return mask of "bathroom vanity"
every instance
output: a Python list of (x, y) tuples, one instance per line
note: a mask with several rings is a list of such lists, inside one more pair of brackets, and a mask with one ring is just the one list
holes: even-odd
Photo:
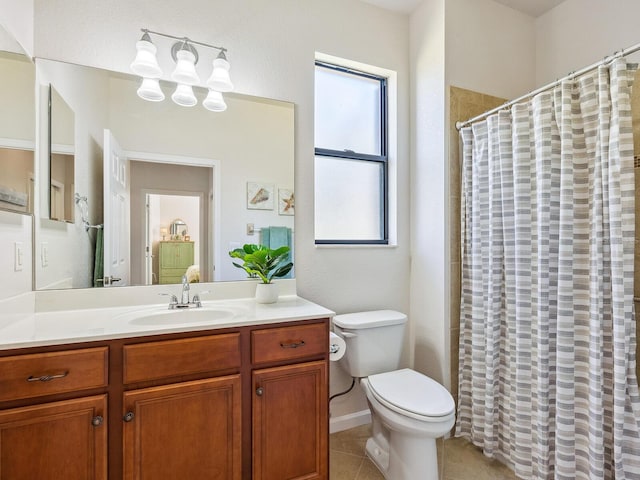
[[(24, 338), (20, 338), (20, 326), (12, 325), (14, 333), (0, 339), (0, 470), (3, 478), (74, 479), (108, 479), (171, 478), (249, 480), (328, 479), (328, 324), (333, 313), (293, 295), (272, 306), (259, 306), (251, 299), (207, 303), (196, 317), (172, 316), (161, 313), (162, 306), (128, 307), (36, 314), (24, 320)], [(48, 334), (43, 326), (56, 319), (62, 326), (58, 335)], [(69, 329), (64, 333), (64, 316), (69, 316)], [(206, 321), (207, 310), (213, 320)]]

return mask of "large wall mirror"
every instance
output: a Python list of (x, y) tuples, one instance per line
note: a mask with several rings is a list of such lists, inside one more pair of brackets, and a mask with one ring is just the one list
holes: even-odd
[[(27, 56), (16, 51), (20, 48), (16, 45), (15, 51), (0, 51), (0, 113), (0, 173), (0, 209), (29, 214), (34, 212), (34, 171), (35, 131), (35, 67)], [(2, 42), (2, 35), (0, 31), (0, 47), (11, 48), (11, 45)]]
[[(36, 59), (36, 78), (39, 85), (51, 85), (51, 94), (60, 96), (62, 113), (56, 114), (58, 110), (53, 96), (51, 121), (52, 151), (59, 145), (62, 154), (71, 154), (73, 174), (69, 176), (65, 167), (65, 193), (64, 211), (66, 216), (68, 190), (72, 214), (64, 223), (40, 218), (35, 227), (35, 281), (37, 289), (69, 288), (176, 283), (186, 274), (190, 281), (227, 281), (245, 279), (245, 273), (233, 266), (227, 252), (246, 243), (264, 243), (262, 232), (285, 231), (285, 235), (265, 235), (289, 243), (293, 250), (294, 108), (291, 103), (236, 94), (226, 94), (227, 111), (220, 113), (210, 112), (200, 105), (207, 91), (194, 89), (200, 103), (193, 107), (177, 106), (170, 98), (175, 85), (161, 82), (166, 98), (163, 102), (149, 102), (137, 97), (139, 79), (134, 76), (44, 59)], [(39, 159), (43, 172), (50, 168), (52, 184), (56, 176), (54, 162), (44, 158)], [(53, 132), (76, 132), (57, 141)], [(104, 260), (95, 252), (105, 251)]]

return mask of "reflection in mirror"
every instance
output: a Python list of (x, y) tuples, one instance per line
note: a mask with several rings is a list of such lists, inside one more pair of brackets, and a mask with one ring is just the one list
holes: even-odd
[(16, 53), (0, 51), (0, 209), (33, 214), (34, 184), (35, 115), (34, 64), (24, 55)]
[[(207, 90), (194, 88), (199, 105), (189, 108), (174, 104), (170, 99), (173, 86), (160, 82), (167, 99), (163, 102), (146, 102), (136, 95), (140, 79), (129, 75), (37, 58), (38, 74), (62, 93), (75, 114), (75, 192), (87, 197), (89, 208), (101, 208), (88, 219), (93, 224), (104, 224), (104, 231), (65, 228), (62, 232), (56, 225), (37, 226), (35, 251), (47, 242), (48, 267), (36, 266), (36, 288), (52, 288), (131, 285), (178, 282), (185, 273), (193, 281), (245, 280), (244, 272), (233, 267), (228, 251), (247, 243), (263, 243), (261, 232), (270, 233), (270, 227), (277, 227), (283, 235), (270, 235), (270, 242), (283, 241), (293, 245), (294, 218), (289, 210), (279, 209), (278, 191), (293, 193), (294, 135), (294, 106), (290, 103), (238, 94), (226, 94), (228, 109), (223, 113), (214, 113), (202, 107)], [(248, 196), (248, 188), (257, 184), (272, 197), (255, 205)], [(72, 242), (62, 240), (70, 237), (91, 246), (91, 255), (77, 255)], [(99, 150), (103, 169), (87, 168), (85, 158), (94, 158)], [(94, 258), (101, 246), (105, 257)], [(185, 225), (171, 227), (180, 219)], [(76, 227), (80, 219), (79, 212), (76, 216)]]
[(74, 153), (75, 117), (73, 112), (58, 92), (50, 85), (49, 92), (49, 124), (50, 130), (49, 155), (49, 201), (49, 219), (74, 223)]

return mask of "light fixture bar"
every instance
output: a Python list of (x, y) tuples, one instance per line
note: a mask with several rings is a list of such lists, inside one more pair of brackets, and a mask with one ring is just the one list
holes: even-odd
[(228, 51), (226, 48), (213, 45), (193, 40), (187, 37), (180, 37), (151, 30), (143, 28), (140, 30), (145, 33), (149, 33), (161, 36), (168, 38), (191, 43), (206, 47), (211, 48), (224, 52)]

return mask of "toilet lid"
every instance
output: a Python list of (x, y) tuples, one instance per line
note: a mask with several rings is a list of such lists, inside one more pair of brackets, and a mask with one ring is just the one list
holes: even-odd
[(436, 381), (418, 372), (408, 369), (399, 370), (368, 376), (368, 383), (374, 396), (382, 403), (393, 410), (401, 414), (409, 413), (427, 417), (441, 417), (451, 414), (455, 407), (454, 400), (448, 391)]

